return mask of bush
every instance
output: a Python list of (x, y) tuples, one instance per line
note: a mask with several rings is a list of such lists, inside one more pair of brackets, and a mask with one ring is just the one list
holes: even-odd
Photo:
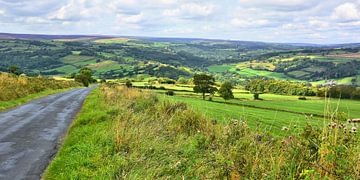
[(175, 94), (176, 93), (172, 90), (168, 90), (168, 91), (164, 93), (169, 96), (174, 96)]
[(129, 80), (127, 80), (125, 84), (127, 88), (131, 88), (133, 86), (131, 81)]

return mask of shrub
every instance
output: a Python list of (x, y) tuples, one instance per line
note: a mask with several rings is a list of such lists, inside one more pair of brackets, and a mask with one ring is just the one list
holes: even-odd
[(175, 94), (173, 90), (168, 90), (168, 91), (164, 93), (169, 96), (174, 96)]
[(131, 81), (129, 80), (127, 80), (125, 84), (127, 86), (125, 87), (131, 88), (133, 86)]

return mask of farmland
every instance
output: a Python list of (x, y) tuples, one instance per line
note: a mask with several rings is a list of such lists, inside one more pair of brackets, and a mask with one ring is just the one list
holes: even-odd
[(176, 80), (180, 77), (191, 77), (194, 73), (207, 72), (217, 77), (219, 81), (230, 80), (241, 83), (249, 79), (260, 77), (274, 79), (279, 79), (303, 82), (326, 83), (322, 80), (333, 80), (338, 83), (343, 84), (358, 83), (360, 61), (356, 53), (360, 47), (355, 46), (351, 48), (343, 47), (305, 47), (285, 44), (216, 40), (189, 39), (120, 37), (85, 36), (72, 37), (68, 40), (60, 39), (50, 40), (51, 37), (44, 39), (16, 39), (17, 35), (5, 35), (12, 37), (1, 40), (0, 55), (0, 70), (5, 71), (9, 67), (13, 65), (19, 66), (26, 75), (66, 76), (75, 73), (85, 66), (92, 69), (97, 78), (106, 79), (115, 79), (129, 77), (145, 76), (166, 77)]
[[(360, 117), (360, 90), (358, 86), (360, 79), (360, 60), (355, 54), (360, 51), (360, 46), (306, 46), (287, 44), (200, 39), (121, 37), (87, 37), (78, 36), (38, 39), (0, 38), (0, 71), (9, 72), (0, 88), (6, 87), (6, 94), (1, 94), (0, 111), (65, 89), (80, 86), (73, 80), (84, 83), (97, 83), (98, 87), (88, 96), (83, 107), (71, 127), (57, 155), (44, 174), (43, 179), (152, 179), (233, 178), (242, 177), (259, 179), (268, 178), (309, 179), (347, 177), (358, 180), (359, 133), (357, 133), (358, 124), (348, 121)], [(327, 168), (318, 168), (317, 163)]]
[[(162, 98), (177, 102), (184, 102), (190, 105), (194, 108), (202, 112), (211, 118), (216, 120), (220, 123), (226, 124), (233, 119), (246, 120), (251, 128), (255, 128), (259, 126), (264, 130), (276, 134), (283, 134), (282, 128), (295, 126), (300, 129), (308, 124), (314, 125), (320, 127), (329, 122), (329, 118), (334, 118), (339, 111), (350, 118), (356, 118), (360, 117), (360, 113), (358, 110), (360, 107), (360, 102), (356, 100), (335, 99), (315, 97), (307, 97), (307, 100), (299, 100), (297, 96), (291, 96), (271, 94), (262, 94), (261, 97), (264, 100), (253, 100), (253, 95), (247, 91), (239, 89), (234, 89), (234, 95), (235, 99), (226, 101), (216, 95), (212, 99), (212, 101), (203, 101), (200, 95), (192, 92), (192, 86), (176, 85), (152, 84), (156, 87), (162, 87), (175, 92), (175, 96), (167, 96), (163, 95)], [(134, 86), (141, 87), (148, 83), (140, 82), (133, 82)], [(158, 93), (162, 94), (167, 90), (153, 90)]]

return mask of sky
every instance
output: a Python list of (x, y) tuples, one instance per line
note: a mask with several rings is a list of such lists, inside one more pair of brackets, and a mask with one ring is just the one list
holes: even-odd
[(327, 44), (360, 42), (360, 0), (224, 0), (0, 0), (0, 32), (15, 33), (46, 34), (64, 34), (138, 36), (200, 38), (255, 41), (293, 43), (310, 43)]

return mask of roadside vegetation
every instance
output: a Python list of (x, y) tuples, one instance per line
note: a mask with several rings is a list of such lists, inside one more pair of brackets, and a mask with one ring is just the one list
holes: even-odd
[(39, 93), (49, 92), (58, 92), (57, 90), (61, 89), (65, 89), (75, 87), (79, 87), (79, 83), (72, 81), (65, 81), (55, 80), (51, 78), (41, 77), (27, 77), (24, 75), (19, 76), (14, 74), (2, 73), (0, 71), (0, 102), (1, 104), (7, 101), (14, 100), (32, 95)]
[(335, 179), (339, 178), (352, 179), (360, 179), (360, 140), (356, 124), (347, 122), (346, 116), (332, 116), (324, 126), (305, 125), (300, 131), (294, 131), (290, 128), (283, 128), (291, 135), (281, 136), (274, 136), (268, 132), (249, 126), (246, 119), (230, 119), (224, 123), (219, 123), (214, 119), (209, 118), (187, 104), (182, 102), (173, 102), (150, 91), (111, 84), (104, 85), (92, 92), (85, 102), (84, 106), (71, 128), (65, 140), (64, 144), (44, 175), (44, 179), (148, 179), (169, 178), (173, 179), (190, 178), (213, 179), (221, 178), (236, 179), (241, 178), (264, 179), (317, 179), (324, 178)]

